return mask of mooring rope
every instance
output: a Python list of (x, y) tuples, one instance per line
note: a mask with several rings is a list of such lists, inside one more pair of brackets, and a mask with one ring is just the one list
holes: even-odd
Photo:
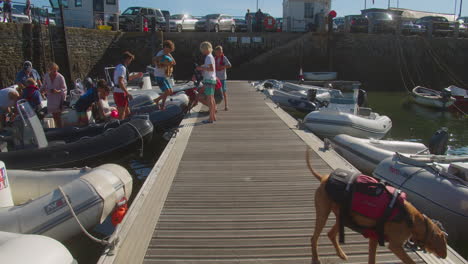
[(78, 224), (84, 234), (89, 238), (95, 242), (99, 243), (105, 246), (108, 246), (114, 244), (104, 239), (99, 239), (90, 234), (84, 227), (81, 223), (74, 210), (68, 198), (68, 197), (60, 185), (58, 188), (64, 198), (65, 201), (69, 208), (72, 215)]

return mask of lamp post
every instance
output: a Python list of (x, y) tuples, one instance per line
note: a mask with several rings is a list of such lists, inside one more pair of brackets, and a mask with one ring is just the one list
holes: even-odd
[(258, 0), (256, 2), (256, 11), (258, 11)]
[(460, 0), (460, 1), (459, 16), (457, 17), (461, 17), (462, 14), (462, 10), (463, 0)]
[(364, 0), (364, 9), (367, 9), (367, 0)]

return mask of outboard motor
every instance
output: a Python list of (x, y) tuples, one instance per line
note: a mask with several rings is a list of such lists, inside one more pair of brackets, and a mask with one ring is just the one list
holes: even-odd
[(264, 86), (264, 88), (268, 89), (272, 89), (274, 85), (270, 82), (265, 82), (263, 86)]
[(194, 69), (195, 85), (197, 87), (199, 87), (203, 79), (203, 76), (201, 71), (196, 70), (196, 69), (198, 66), (199, 65), (195, 63), (194, 65)]
[(17, 109), (20, 117), (16, 119), (13, 124), (13, 137), (14, 149), (40, 148), (48, 147), (48, 142), (45, 135), (43, 128), (39, 119), (34, 111), (26, 100), (19, 100), (17, 103)]
[(444, 108), (446, 107), (446, 103), (449, 102), (452, 95), (450, 91), (447, 89), (443, 89), (440, 94), (442, 98), (442, 102), (444, 103)]
[(308, 90), (307, 91), (307, 99), (311, 102), (315, 102), (315, 101), (317, 97), (317, 90), (315, 89), (310, 89)]
[(438, 155), (445, 155), (448, 149), (448, 144), (449, 136), (447, 128), (442, 128), (435, 132), (435, 133), (431, 138), (428, 145), (429, 145), (429, 150), (431, 154)]
[(358, 104), (360, 107), (364, 107), (368, 105), (368, 96), (366, 91), (362, 89), (359, 89), (358, 98)]

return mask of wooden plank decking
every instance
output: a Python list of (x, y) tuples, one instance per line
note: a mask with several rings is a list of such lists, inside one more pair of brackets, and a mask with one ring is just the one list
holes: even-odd
[[(318, 187), (318, 182), (309, 172), (305, 163), (305, 145), (278, 117), (263, 101), (263, 96), (254, 91), (247, 83), (231, 82), (229, 86), (230, 112), (220, 110), (216, 124), (196, 126), (191, 136), (145, 256), (144, 263), (310, 263), (310, 237), (313, 231), (315, 212), (313, 201), (313, 190)], [(367, 262), (367, 242), (357, 235), (351, 234), (346, 237), (349, 243), (343, 247), (350, 257), (350, 263)], [(331, 259), (334, 263), (343, 262), (336, 257), (331, 244), (324, 236), (320, 244), (320, 251), (323, 257)], [(332, 169), (317, 155), (313, 155), (313, 166), (325, 174)], [(380, 250), (379, 263), (387, 261), (394, 262), (396, 258), (386, 250)], [(327, 225), (331, 227), (332, 221)]]
[[(270, 103), (264, 102), (264, 96), (256, 91), (246, 82), (229, 82), (230, 111), (226, 112), (220, 107), (216, 124), (203, 124), (199, 121), (208, 118), (191, 116), (183, 122), (180, 135), (169, 143), (169, 149), (157, 163), (150, 181), (146, 183), (129, 213), (116, 235), (122, 239), (114, 256), (104, 256), (99, 263), (152, 263), (156, 264), (171, 263), (220, 263), (224, 264), (245, 263), (311, 263), (310, 239), (315, 222), (314, 191), (319, 183), (308, 171), (305, 161), (306, 144), (317, 150), (319, 141), (311, 134), (295, 129), (289, 117)], [(352, 231), (347, 230), (346, 245), (342, 245), (349, 258), (348, 262), (338, 259), (326, 233), (334, 222), (330, 218), (319, 242), (319, 252), (324, 263), (367, 263), (367, 241)], [(320, 173), (327, 173), (338, 166), (349, 166), (333, 153), (316, 151), (312, 157), (312, 164)], [(394, 255), (385, 248), (379, 248), (377, 263), (400, 263)], [(426, 263), (418, 254), (410, 253), (417, 263)]]

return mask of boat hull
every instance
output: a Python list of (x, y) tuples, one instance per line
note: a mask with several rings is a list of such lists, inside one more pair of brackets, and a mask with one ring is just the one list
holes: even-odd
[(468, 229), (465, 227), (468, 222), (468, 186), (460, 180), (455, 180), (442, 176), (424, 164), (420, 166), (403, 162), (396, 155), (381, 162), (373, 173), (374, 176), (391, 184), (395, 187), (401, 189), (408, 194), (408, 200), (423, 213), (434, 219), (441, 221), (448, 232), (450, 240), (464, 239), (468, 239)]
[(414, 101), (415, 102), (421, 105), (428, 107), (440, 109), (446, 109), (455, 103), (455, 99), (451, 97), (446, 100), (444, 100), (440, 94), (440, 92), (422, 87), (417, 87), (413, 89), (412, 94), (411, 94)]
[(380, 116), (375, 119), (369, 119), (355, 115), (339, 112), (316, 111), (307, 115), (304, 121), (305, 126), (314, 133), (322, 137), (333, 137), (339, 134), (345, 134), (356, 137), (363, 138), (371, 138), (378, 139), (383, 138), (392, 127), (392, 121), (386, 116)]
[[(39, 174), (36, 178), (16, 172), (16, 176), (10, 179), (13, 194), (17, 191), (23, 193), (18, 196), (12, 195), (19, 200), (14, 200), (16, 206), (0, 208), (0, 230), (7, 232), (42, 235), (56, 239), (60, 241), (64, 241), (82, 232), (65, 201), (64, 197), (57, 187), (61, 187), (67, 196), (78, 218), (85, 228), (89, 229), (103, 222), (113, 211), (117, 203), (123, 198), (129, 199), (132, 191), (132, 178), (126, 169), (118, 165), (108, 164), (96, 168), (67, 183), (65, 179), (59, 179), (53, 184), (43, 184), (42, 181), (53, 181), (54, 177)], [(23, 203), (28, 196), (28, 201)]]

